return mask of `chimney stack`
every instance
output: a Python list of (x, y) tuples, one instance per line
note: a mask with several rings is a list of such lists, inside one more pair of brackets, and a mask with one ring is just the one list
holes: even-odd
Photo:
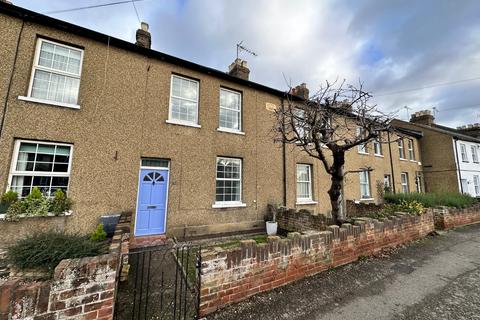
[(148, 32), (149, 26), (146, 22), (141, 22), (141, 27), (136, 32), (136, 45), (146, 48), (150, 49), (151, 47), (151, 35), (149, 31)]
[(249, 80), (249, 75), (250, 71), (247, 66), (247, 61), (237, 58), (236, 58), (234, 62), (230, 64), (228, 73), (233, 76), (239, 78), (246, 80)]
[(309, 98), (309, 90), (307, 87), (306, 83), (301, 83), (303, 84), (298, 85), (290, 90), (290, 94), (297, 96), (305, 100), (308, 100)]
[(471, 124), (458, 127), (457, 126), (457, 131), (460, 133), (471, 136), (475, 138), (479, 138), (480, 140), (480, 123), (474, 123), (476, 124)]
[(431, 111), (429, 110), (422, 110), (424, 111), (419, 111), (412, 114), (410, 121), (412, 123), (421, 124), (431, 126), (434, 124), (434, 116), (433, 116)]

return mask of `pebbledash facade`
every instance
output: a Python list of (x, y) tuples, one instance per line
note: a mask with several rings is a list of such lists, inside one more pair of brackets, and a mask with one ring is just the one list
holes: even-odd
[[(173, 57), (150, 49), (150, 36), (145, 25), (137, 31), (137, 45), (7, 4), (0, 1), (0, 29), (9, 31), (1, 34), (0, 95), (2, 101), (0, 143), (0, 191), (12, 189), (25, 196), (37, 185), (47, 194), (60, 187), (74, 200), (73, 214), (67, 221), (67, 231), (89, 232), (98, 222), (99, 216), (128, 210), (134, 212), (135, 236), (164, 234), (189, 237), (263, 228), (267, 204), (281, 204), (299, 209), (304, 208), (319, 214), (328, 212), (330, 208), (327, 192), (330, 181), (321, 164), (288, 146), (273, 143), (272, 128), (275, 122), (273, 109), (283, 103), (286, 93), (247, 80), (249, 72), (245, 62), (237, 59), (226, 73)], [(361, 147), (347, 154), (347, 170), (353, 171), (346, 178), (345, 199), (377, 203), (384, 183), (399, 192), (422, 190), (420, 153), (418, 147), (419, 131), (405, 130), (406, 137), (402, 142)]]

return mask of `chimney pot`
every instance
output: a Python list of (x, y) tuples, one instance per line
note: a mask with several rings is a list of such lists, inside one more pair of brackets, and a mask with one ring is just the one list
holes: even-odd
[(430, 126), (433, 124), (434, 124), (434, 119), (435, 119), (430, 110), (424, 110), (416, 112), (411, 116), (410, 122), (415, 123), (422, 124)]
[(464, 126), (457, 127), (457, 131), (463, 134), (471, 136), (480, 139), (480, 124), (478, 123), (473, 123), (475, 124), (462, 125)]
[(290, 90), (290, 94), (300, 97), (305, 100), (308, 100), (309, 98), (309, 90), (307, 87), (306, 83), (300, 83), (302, 84), (298, 85)]
[(228, 73), (233, 76), (246, 80), (249, 80), (249, 75), (250, 71), (247, 65), (247, 61), (237, 58), (236, 58), (234, 62), (230, 64)]
[(140, 28), (136, 32), (136, 45), (150, 49), (151, 47), (151, 35), (149, 31), (149, 25), (145, 22), (141, 22)]

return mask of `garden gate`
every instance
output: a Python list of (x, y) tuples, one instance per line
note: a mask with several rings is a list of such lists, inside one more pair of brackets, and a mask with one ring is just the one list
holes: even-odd
[(170, 244), (130, 252), (121, 258), (121, 276), (118, 288), (115, 310), (115, 320), (139, 320), (160, 319), (171, 320), (198, 319), (200, 284), (201, 248), (189, 245), (176, 245)]

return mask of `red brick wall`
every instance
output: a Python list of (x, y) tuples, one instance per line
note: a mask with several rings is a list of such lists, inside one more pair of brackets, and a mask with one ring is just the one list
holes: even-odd
[(326, 231), (308, 231), (304, 234), (296, 233), (290, 233), (287, 240), (276, 237), (269, 237), (267, 244), (257, 244), (252, 240), (241, 241), (241, 247), (225, 250), (220, 248), (206, 249), (202, 253), (201, 315), (206, 315), (230, 303), (240, 301), (259, 292), (267, 291), (328, 269), (355, 261), (361, 256), (367, 256), (379, 251), (383, 248), (394, 246), (423, 237), (434, 230), (433, 215), (430, 211), (421, 216), (413, 216), (403, 215), (381, 222), (370, 219), (360, 219), (353, 225), (343, 223), (342, 227), (334, 226), (329, 226)]
[(325, 215), (314, 215), (307, 210), (303, 210), (297, 211), (293, 209), (286, 210), (279, 210), (277, 214), (277, 220), (279, 228), (288, 231), (292, 231), (301, 232), (309, 230), (325, 230), (327, 226), (327, 219)]
[(433, 209), (434, 214), (435, 226), (438, 229), (450, 229), (456, 227), (467, 225), (480, 222), (480, 204), (476, 205), (468, 208), (460, 209), (445, 207), (441, 207)]
[(119, 270), (119, 264), (120, 252), (128, 252), (128, 242), (130, 227), (130, 216), (124, 215), (119, 223), (110, 247), (110, 253), (106, 255), (76, 259), (62, 260), (56, 268), (52, 280), (46, 281), (29, 282), (19, 278), (9, 280), (0, 285), (0, 320), (7, 319), (32, 319), (39, 320), (62, 319), (73, 317), (77, 319), (112, 319), (115, 297), (116, 281)]

